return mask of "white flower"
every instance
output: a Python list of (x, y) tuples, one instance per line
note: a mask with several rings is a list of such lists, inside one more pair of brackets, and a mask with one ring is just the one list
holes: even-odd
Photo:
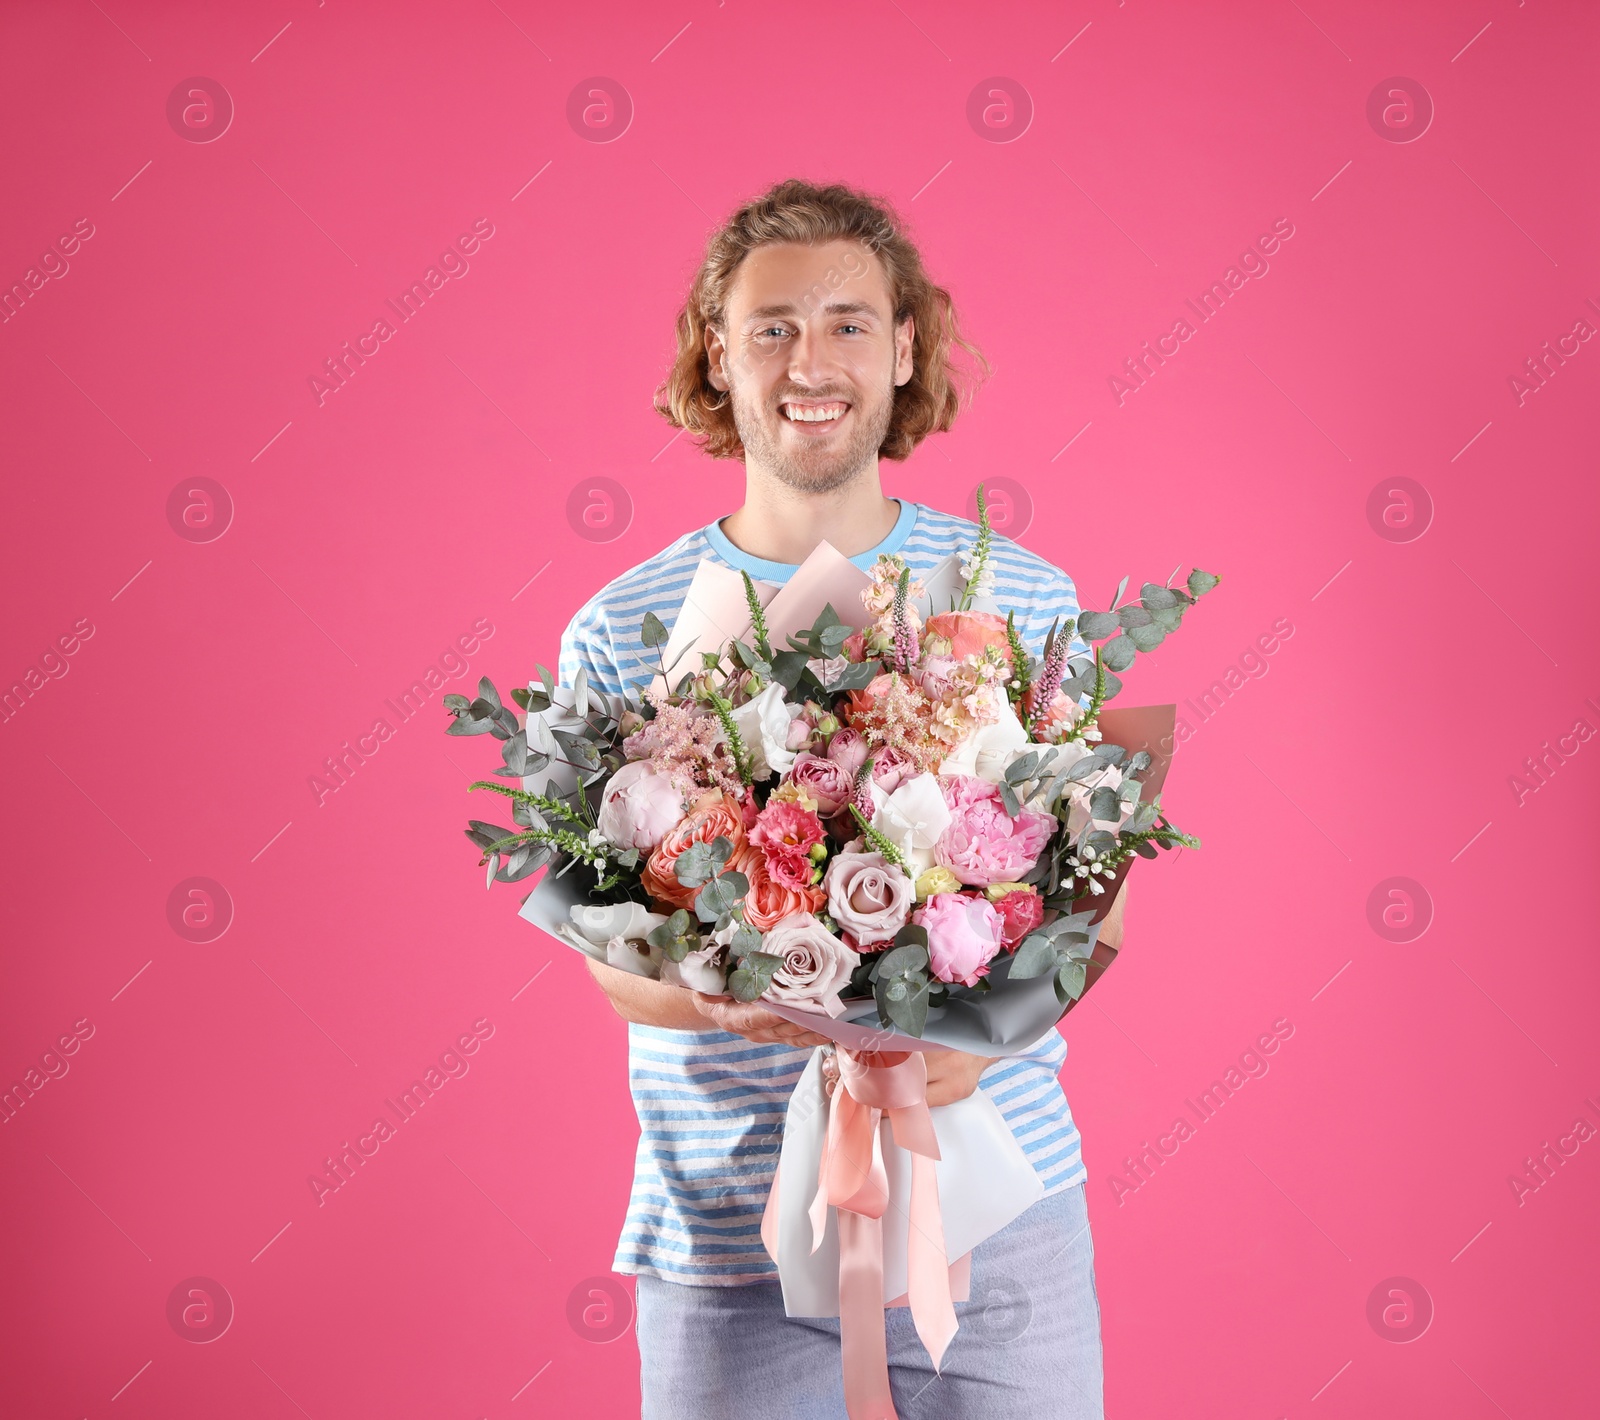
[(774, 682), (745, 704), (734, 708), (731, 714), (750, 759), (755, 778), (761, 780), (786, 772), (793, 764), (797, 753), (787, 748), (789, 728), (793, 713), (784, 700), (784, 686)]
[(992, 783), (1000, 782), (1010, 764), (1031, 748), (1027, 733), (1007, 700), (999, 699), (997, 706), (999, 717), (996, 721), (978, 726), (964, 737), (940, 765), (940, 772), (947, 775), (959, 774), (978, 777)]
[(763, 998), (791, 1006), (819, 1009), (836, 1018), (845, 1010), (839, 996), (860, 961), (859, 955), (831, 933), (810, 913), (790, 913), (765, 934), (761, 950), (781, 957), (784, 964), (775, 970)]
[(631, 939), (616, 935), (606, 943), (606, 961), (610, 966), (628, 973), (648, 978), (658, 978), (663, 959), (661, 949), (650, 945), (641, 939)]
[(726, 969), (715, 962), (722, 948), (716, 941), (701, 949), (689, 952), (681, 962), (662, 960), (659, 979), (665, 984), (679, 985), (705, 994), (718, 996), (726, 994)]
[(905, 861), (907, 873), (914, 881), (934, 865), (934, 847), (951, 821), (951, 814), (935, 774), (924, 772), (905, 781), (891, 794), (886, 794), (875, 782), (871, 787), (875, 807), (871, 826), (895, 844)]

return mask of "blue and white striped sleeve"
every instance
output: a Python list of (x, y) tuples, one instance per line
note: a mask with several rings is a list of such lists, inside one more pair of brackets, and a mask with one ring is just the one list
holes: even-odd
[(622, 690), (621, 677), (616, 664), (608, 621), (601, 610), (592, 601), (572, 619), (561, 637), (557, 674), (559, 685), (571, 687), (579, 668), (585, 670), (590, 685), (606, 694), (619, 694)]

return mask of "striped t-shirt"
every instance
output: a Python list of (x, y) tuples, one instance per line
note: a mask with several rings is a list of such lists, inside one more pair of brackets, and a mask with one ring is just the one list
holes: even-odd
[[(717, 1031), (691, 1032), (629, 1024), (629, 1075), (641, 1135), (627, 1217), (614, 1262), (615, 1271), (699, 1285), (730, 1285), (774, 1280), (777, 1273), (760, 1240), (760, 1222), (777, 1163), (787, 1102), (812, 1052)], [(655, 671), (639, 636), (644, 614), (654, 612), (670, 630), (699, 561), (712, 560), (773, 584), (783, 584), (796, 568), (743, 554), (714, 523), (683, 536), (662, 552), (609, 583), (575, 616), (560, 642), (559, 681), (569, 686), (581, 666), (594, 687), (610, 693), (641, 689)], [(1066, 1042), (1054, 1032), (1031, 1050), (998, 1062), (983, 1073), (979, 1086), (995, 1101), (1045, 1185), (1047, 1195), (1085, 1181), (1079, 1135), (1057, 1078), (1066, 1058)], [(1036, 656), (1052, 620), (1079, 612), (1073, 581), (1053, 564), (996, 534), (990, 560), (996, 605), (1016, 612), (1018, 630)], [(850, 560), (866, 571), (880, 554), (899, 553), (918, 576), (972, 543), (978, 531), (973, 522), (902, 500), (899, 520), (882, 544)]]

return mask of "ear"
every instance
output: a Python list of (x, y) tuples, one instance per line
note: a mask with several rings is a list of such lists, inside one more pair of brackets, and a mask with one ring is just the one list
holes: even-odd
[(895, 339), (896, 359), (894, 375), (894, 384), (898, 387), (908, 383), (914, 372), (913, 349), (915, 333), (914, 317), (908, 316), (895, 327)]
[(709, 325), (704, 329), (705, 345), (709, 368), (707, 377), (710, 384), (719, 391), (727, 391), (730, 387), (725, 373), (726, 359), (726, 347), (722, 337), (714, 327)]

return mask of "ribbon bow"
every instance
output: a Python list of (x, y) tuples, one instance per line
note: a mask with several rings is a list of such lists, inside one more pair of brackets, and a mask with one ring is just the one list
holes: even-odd
[[(814, 1253), (823, 1241), (829, 1206), (837, 1210), (839, 1233), (839, 1292), (842, 1363), (846, 1404), (850, 1420), (897, 1420), (889, 1385), (884, 1313), (883, 1217), (891, 1200), (878, 1125), (887, 1113), (895, 1142), (911, 1155), (912, 1175), (909, 1216), (907, 1296), (915, 1327), (937, 1370), (958, 1325), (953, 1305), (951, 1269), (946, 1257), (935, 1166), (940, 1154), (926, 1098), (926, 1058), (919, 1052), (850, 1053), (838, 1052), (839, 1087), (834, 1094), (819, 1169), (818, 1186), (809, 1209)], [(767, 1212), (775, 1219), (776, 1182)]]

